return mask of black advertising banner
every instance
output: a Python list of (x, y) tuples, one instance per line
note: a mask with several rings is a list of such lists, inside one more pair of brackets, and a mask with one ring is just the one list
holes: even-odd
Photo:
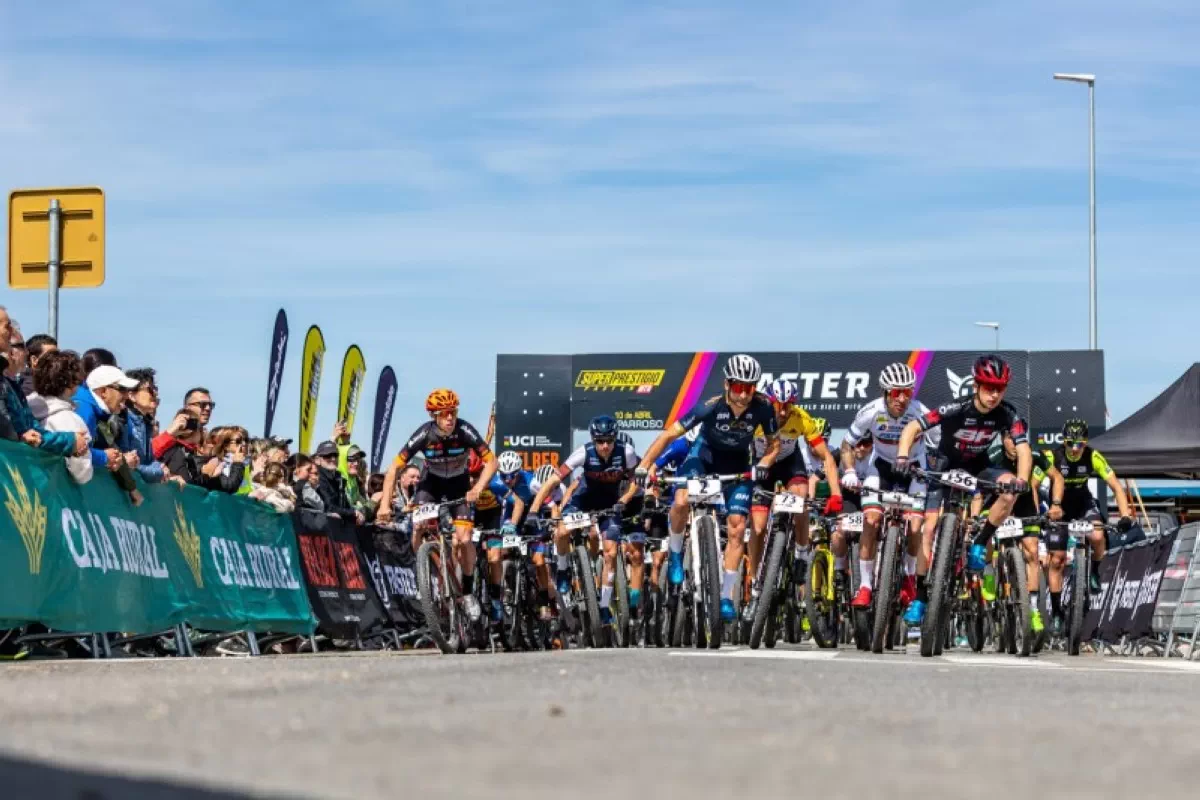
[(384, 457), (394, 409), (398, 383), (393, 369), (386, 365), (379, 376), (375, 398), (370, 457), (370, 472), (380, 472)]
[(1099, 622), (1099, 637), (1108, 642), (1115, 642), (1126, 636), (1135, 639), (1151, 635), (1153, 615), (1164, 571), (1171, 553), (1176, 535), (1174, 531), (1167, 534), (1121, 550)]
[(534, 469), (545, 464), (557, 465), (566, 459), (571, 445), (572, 355), (499, 355), (497, 359), (496, 436), (499, 450), (514, 450), (522, 455), (525, 469)]
[[(664, 429), (704, 399), (722, 391), (724, 363), (732, 353), (705, 351), (692, 353), (581, 354), (572, 356), (502, 355), (497, 358), (497, 410), (502, 449), (514, 448), (526, 452), (567, 451), (572, 431), (586, 429), (587, 421), (598, 414), (613, 414), (622, 430), (653, 432)], [(833, 428), (847, 428), (860, 407), (879, 395), (878, 374), (888, 363), (905, 362), (917, 375), (917, 399), (932, 408), (973, 393), (971, 370), (978, 351), (910, 351), (750, 353), (763, 365), (762, 388), (779, 377), (793, 380), (799, 388), (801, 406), (816, 416), (825, 417)], [(1013, 370), (1007, 398), (1030, 422), (1032, 429), (1058, 430), (1066, 418), (1077, 415), (1099, 430), (1104, 426), (1103, 354), (1099, 351), (1063, 351), (1051, 352), (1001, 351)]]
[[(1099, 595), (1090, 596), (1089, 610), (1084, 622), (1085, 639), (1094, 638), (1103, 619), (1105, 610), (1108, 606), (1114, 589), (1113, 580), (1122, 554), (1121, 551), (1109, 551), (1102, 562), (1099, 575), (1101, 586), (1101, 591)], [(1063, 597), (1069, 597), (1071, 589), (1069, 570), (1063, 588)]]
[(343, 520), (303, 511), (292, 515), (311, 604), (322, 629), (332, 638), (351, 639), (383, 623), (383, 612), (378, 598), (367, 581), (367, 569), (358, 546), (358, 538), (353, 525)]
[(270, 437), (281, 385), (282, 375), (286, 357), (289, 330), (285, 311), (281, 308), (276, 317), (269, 358), (268, 380), (264, 429), (263, 438)]
[(425, 622), (419, 605), (415, 571), (415, 557), (412, 551), (410, 535), (392, 528), (371, 525), (357, 527), (360, 549), (366, 562), (376, 593), (391, 624), (402, 633), (419, 627)]

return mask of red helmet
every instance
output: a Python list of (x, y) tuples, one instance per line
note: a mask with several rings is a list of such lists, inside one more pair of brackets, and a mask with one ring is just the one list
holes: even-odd
[(1006, 387), (1011, 380), (1011, 370), (1009, 365), (1001, 358), (995, 355), (980, 356), (974, 363), (973, 374), (975, 385), (985, 385)]
[(426, 410), (431, 413), (455, 409), (459, 408), (459, 399), (457, 395), (453, 390), (447, 389), (436, 389), (428, 395), (426, 402)]

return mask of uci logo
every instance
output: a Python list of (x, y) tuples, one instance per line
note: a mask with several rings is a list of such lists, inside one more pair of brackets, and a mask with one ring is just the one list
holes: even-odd
[(1062, 444), (1063, 438), (1061, 431), (1056, 433), (1043, 433), (1038, 435), (1037, 442), (1038, 445), (1055, 445)]
[(504, 447), (532, 447), (535, 443), (535, 437), (531, 435), (506, 435), (503, 442)]

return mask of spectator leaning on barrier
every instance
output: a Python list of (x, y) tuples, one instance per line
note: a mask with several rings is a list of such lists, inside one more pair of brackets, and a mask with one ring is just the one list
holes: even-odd
[(167, 430), (155, 437), (152, 444), (153, 453), (161, 462), (172, 479), (180, 479), (183, 483), (201, 486), (205, 479), (201, 472), (198, 455), (202, 439), (199, 414), (192, 409), (184, 408), (176, 412)]
[(260, 479), (255, 482), (249, 495), (250, 498), (267, 504), (281, 513), (289, 513), (295, 509), (296, 497), (292, 488), (287, 485), (286, 474), (286, 468), (283, 464), (275, 463), (268, 463), (264, 468)]
[[(75, 411), (73, 397), (83, 381), (81, 359), (73, 351), (55, 351), (43, 355), (34, 369), (33, 378), (36, 391), (43, 398), (49, 412), (45, 422), (47, 430), (80, 433), (90, 439), (86, 423)], [(92, 479), (94, 469), (90, 452), (65, 458), (67, 469), (77, 483), (85, 483)]]
[[(3, 396), (6, 424), (0, 420), (0, 433), (11, 439), (7, 434), (13, 434), (22, 441), (45, 452), (63, 456), (84, 454), (88, 446), (87, 437), (65, 431), (47, 431), (34, 417), (18, 381), (4, 375), (0, 379), (4, 389)], [(0, 360), (5, 371), (8, 367), (12, 324), (6, 309), (0, 305)]]
[(128, 493), (135, 507), (143, 501), (132, 472), (140, 463), (137, 452), (123, 452), (119, 447), (121, 428), (117, 414), (124, 408), (129, 391), (137, 387), (137, 382), (127, 376), (117, 367), (104, 365), (96, 368), (88, 375), (85, 383), (75, 394), (76, 411), (86, 424), (92, 437), (91, 455), (94, 467), (112, 472), (120, 488)]
[(152, 446), (156, 425), (156, 413), (159, 403), (154, 370), (147, 368), (128, 370), (127, 377), (137, 382), (137, 386), (128, 393), (124, 408), (119, 412), (120, 430), (118, 446), (121, 451), (136, 453), (138, 458), (137, 472), (146, 483), (161, 483), (167, 477), (163, 465), (155, 459)]
[(39, 422), (44, 422), (49, 412), (45, 401), (34, 385), (32, 375), (41, 357), (58, 349), (57, 341), (47, 334), (36, 334), (25, 341), (28, 366), (26, 370), (26, 379), (23, 384), (23, 389), (32, 413)]
[(237, 493), (245, 478), (249, 440), (249, 435), (243, 427), (227, 426), (214, 430), (211, 438), (211, 455), (200, 471), (206, 479), (204, 485), (211, 490), (232, 494)]
[(317, 491), (323, 501), (327, 514), (335, 514), (344, 519), (361, 523), (365, 522), (365, 516), (353, 508), (347, 496), (345, 482), (337, 468), (339, 455), (337, 446), (331, 440), (320, 443), (312, 458), (317, 467), (318, 475)]

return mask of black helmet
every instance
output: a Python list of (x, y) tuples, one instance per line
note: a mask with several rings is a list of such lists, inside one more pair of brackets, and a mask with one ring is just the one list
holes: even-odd
[(592, 419), (589, 424), (589, 432), (592, 439), (594, 440), (599, 437), (616, 439), (618, 428), (616, 419), (608, 415), (601, 415)]
[(1087, 440), (1089, 431), (1087, 422), (1081, 419), (1070, 419), (1064, 425), (1062, 429), (1062, 435), (1064, 440)]

